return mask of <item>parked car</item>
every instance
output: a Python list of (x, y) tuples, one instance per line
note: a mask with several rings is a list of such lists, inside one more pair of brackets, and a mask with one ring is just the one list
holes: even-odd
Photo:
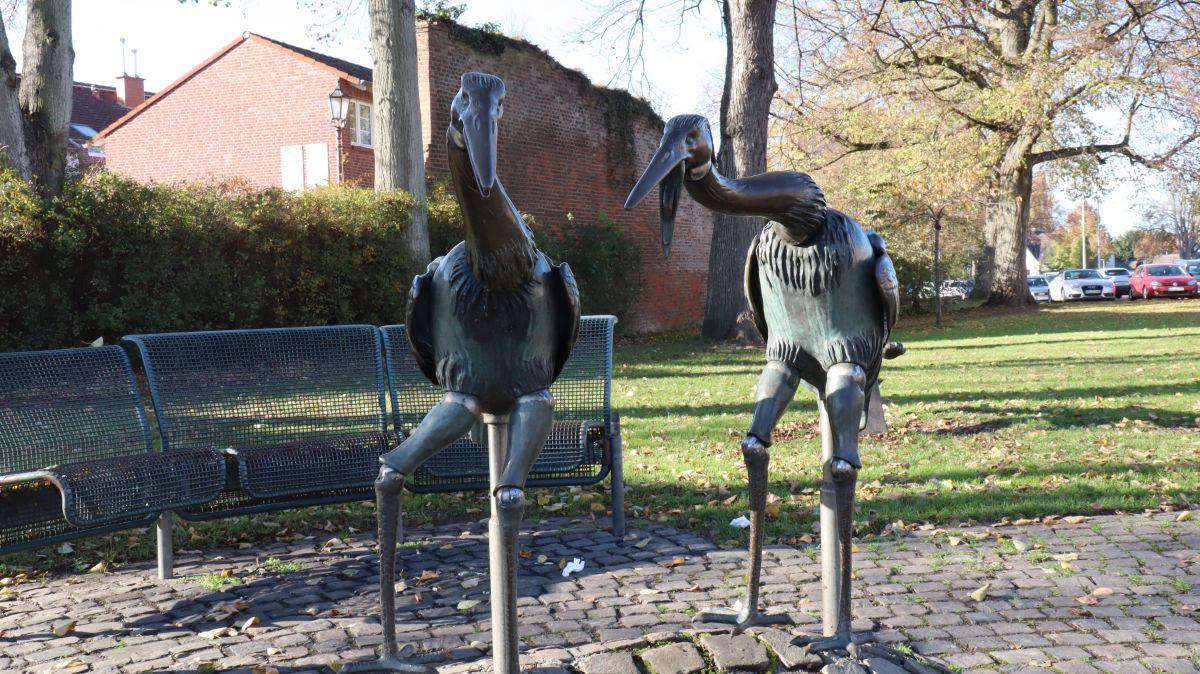
[(1200, 295), (1196, 279), (1187, 273), (1177, 264), (1145, 264), (1138, 267), (1131, 276), (1131, 299), (1150, 299), (1156, 297), (1187, 297), (1194, 298)]
[(1118, 297), (1126, 296), (1130, 294), (1130, 270), (1117, 267), (1100, 269), (1100, 274), (1114, 283), (1117, 298)]
[(1043, 276), (1037, 275), (1032, 275), (1026, 278), (1031, 295), (1037, 302), (1050, 301), (1049, 285)]
[(1200, 259), (1193, 259), (1191, 260), (1181, 260), (1176, 263), (1179, 266), (1187, 273), (1200, 282)]
[(1114, 283), (1105, 278), (1096, 269), (1071, 269), (1064, 271), (1049, 282), (1049, 294), (1052, 301), (1060, 302), (1078, 299), (1107, 299), (1112, 300), (1116, 299)]

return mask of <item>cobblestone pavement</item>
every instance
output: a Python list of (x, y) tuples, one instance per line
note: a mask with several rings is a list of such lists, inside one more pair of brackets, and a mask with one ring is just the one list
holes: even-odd
[[(1195, 521), (1168, 514), (1091, 517), (1083, 521), (915, 531), (861, 545), (856, 553), (856, 629), (876, 628), (880, 642), (902, 642), (964, 670), (1057, 671), (1063, 674), (1193, 672), (1200, 656), (1200, 529)], [(156, 581), (152, 562), (128, 565), (110, 571), (14, 585), (0, 591), (0, 671), (127, 672), (254, 670), (327, 671), (325, 664), (370, 658), (381, 642), (372, 536), (339, 541), (328, 534), (254, 550), (220, 550), (178, 555), (176, 581)], [(694, 629), (690, 618), (698, 607), (734, 602), (741, 592), (746, 551), (723, 550), (701, 536), (656, 525), (635, 526), (624, 540), (616, 540), (600, 523), (552, 520), (528, 525), (524, 534), (519, 604), (525, 667), (579, 665), (585, 657), (658, 641)], [(412, 531), (400, 554), (405, 577), (398, 600), (400, 639), (446, 673), (486, 669), (489, 635), (485, 535), (479, 523)], [(820, 596), (817, 549), (769, 546), (762, 595), (771, 609), (790, 612), (803, 629), (818, 629)], [(585, 570), (564, 579), (559, 562), (577, 557), (586, 561)], [(669, 663), (682, 658), (651, 654)], [(688, 633), (696, 644), (707, 639)]]

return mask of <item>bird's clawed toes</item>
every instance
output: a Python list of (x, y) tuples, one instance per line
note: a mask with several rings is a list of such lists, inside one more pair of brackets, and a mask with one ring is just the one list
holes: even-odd
[(744, 608), (738, 611), (732, 609), (712, 608), (700, 612), (693, 618), (693, 623), (716, 623), (733, 625), (732, 634), (739, 634), (750, 628), (760, 626), (794, 624), (790, 615), (786, 613), (778, 613), (768, 614)]

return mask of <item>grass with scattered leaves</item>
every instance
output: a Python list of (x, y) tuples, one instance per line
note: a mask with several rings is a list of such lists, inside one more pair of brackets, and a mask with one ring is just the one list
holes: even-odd
[[(879, 533), (893, 522), (944, 524), (1187, 506), (1200, 487), (1200, 301), (1130, 302), (1048, 307), (1029, 312), (967, 311), (952, 315), (945, 327), (935, 328), (927, 321), (903, 322), (896, 335), (910, 348), (908, 354), (883, 366), (883, 395), (888, 406), (889, 432), (862, 438), (857, 521), (860, 534)], [(613, 396), (624, 417), (628, 502), (638, 515), (714, 533), (718, 540), (744, 541), (745, 532), (729, 526), (730, 519), (745, 512), (745, 474), (738, 446), (748, 422), (762, 357), (760, 349), (710, 346), (695, 339), (648, 342), (620, 350)], [(770, 539), (786, 541), (811, 535), (816, 519), (820, 445), (815, 397), (802, 389), (782, 420), (771, 455)]]

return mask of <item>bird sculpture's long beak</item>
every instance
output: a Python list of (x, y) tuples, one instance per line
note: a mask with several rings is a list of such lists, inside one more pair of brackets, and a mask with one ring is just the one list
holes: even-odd
[(492, 102), (488, 101), (481, 105), (473, 105), (462, 116), (464, 142), (480, 192), (485, 198), (489, 195), (496, 182), (497, 168), (496, 164), (497, 150), (497, 123)]
[(688, 155), (678, 140), (665, 136), (646, 169), (630, 193), (625, 204), (626, 209), (632, 208), (642, 201), (654, 185), (660, 185), (660, 225), (664, 257), (668, 255), (673, 233), (675, 215), (682, 190), (685, 167), (684, 161)]

